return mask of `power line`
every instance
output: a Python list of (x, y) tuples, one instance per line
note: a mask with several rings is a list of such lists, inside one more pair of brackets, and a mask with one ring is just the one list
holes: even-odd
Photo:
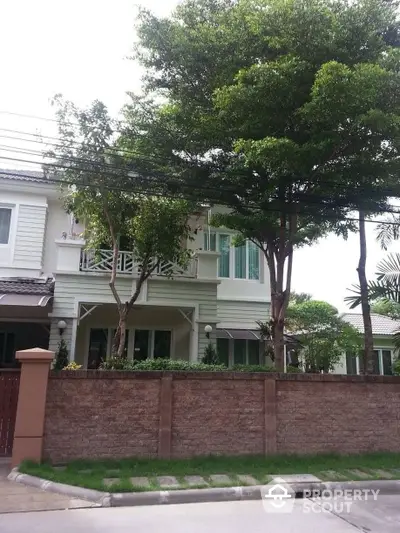
[[(108, 184), (103, 187), (104, 189), (112, 191), (133, 193), (134, 192), (160, 197), (172, 199), (176, 199), (177, 195), (173, 195), (163, 192), (157, 192), (153, 190), (149, 191), (150, 190), (145, 191), (141, 189), (136, 190), (131, 188), (128, 189), (119, 187), (114, 187)], [(43, 176), (43, 178), (34, 178), (39, 181), (46, 184), (74, 185), (71, 181), (57, 178), (47, 178)], [(270, 208), (260, 208), (256, 206), (248, 205), (244, 206), (244, 208), (249, 209), (253, 209), (260, 212), (273, 213), (281, 214), (282, 210)], [(330, 217), (326, 214), (319, 217), (322, 219), (331, 220), (329, 219), (340, 220), (346, 222), (359, 222), (359, 218), (347, 217), (340, 217), (334, 216)], [(395, 226), (400, 225), (395, 222), (386, 221), (384, 220), (366, 219), (365, 222), (380, 224), (382, 223)], [(8, 177), (15, 177), (15, 173), (3, 170), (0, 169), (0, 176)], [(78, 185), (97, 190), (101, 188), (93, 184), (83, 183)], [(21, 171), (17, 171), (19, 177), (24, 177), (28, 179), (32, 179), (32, 176), (22, 174)], [(189, 201), (202, 202), (197, 197), (195, 198), (185, 197), (183, 198)], [(232, 207), (231, 204), (224, 203), (218, 201), (218, 205), (228, 207)], [(400, 215), (400, 211), (387, 211), (381, 210), (382, 213), (388, 212)]]
[[(137, 177), (144, 181), (149, 179), (138, 175), (134, 176), (128, 174), (135, 171), (130, 168), (103, 163), (99, 163), (97, 168), (89, 169), (83, 167), (80, 171), (84, 174), (92, 174), (96, 175), (100, 172), (105, 176), (109, 175), (115, 178), (130, 178)], [(214, 194), (216, 192), (221, 193), (221, 188), (217, 187), (188, 184), (182, 183), (179, 178), (175, 181), (159, 176), (157, 177), (153, 174), (150, 182), (153, 188), (156, 185), (185, 187), (189, 189), (197, 190), (201, 191), (205, 194), (210, 193)], [(330, 207), (345, 208), (355, 210), (354, 204), (339, 202), (333, 205), (330, 197), (321, 195), (313, 194), (300, 193), (301, 199), (295, 198), (299, 204), (325, 204), (325, 207)], [(96, 165), (96, 161), (73, 157), (64, 157), (64, 160), (74, 163), (83, 164)], [(42, 162), (2, 156), (0, 159), (4, 159), (29, 164), (42, 166)], [(34, 155), (36, 154), (43, 155), (41, 152), (22, 149), (15, 149), (13, 148), (7, 151)], [(46, 166), (56, 169), (72, 170), (70, 166), (63, 165), (56, 163), (46, 163)], [(379, 212), (399, 214), (398, 212), (391, 209), (380, 209)], [(224, 191), (237, 195), (237, 189), (230, 189), (225, 186)], [(161, 177), (161, 181), (157, 182), (157, 180)], [(280, 198), (272, 198), (278, 201)], [(332, 186), (337, 184), (328, 184)], [(75, 168), (74, 170), (80, 170)]]
[[(120, 155), (125, 153), (134, 156), (139, 156), (141, 162), (162, 164), (164, 162), (171, 165), (171, 161), (166, 159), (164, 160), (159, 157), (144, 156), (138, 152), (134, 152), (129, 150), (110, 147), (107, 149), (111, 152), (114, 152)], [(337, 183), (321, 180), (317, 180), (318, 185), (323, 185), (328, 187), (333, 190), (337, 189), (342, 191), (342, 185)], [(91, 160), (87, 160), (83, 158), (79, 158), (75, 156), (64, 156), (65, 159), (72, 161), (80, 161), (83, 163), (95, 164), (96, 162)], [(25, 135), (29, 135), (37, 137), (42, 137), (41, 135), (28, 132), (24, 132), (17, 130), (12, 130), (0, 128), (0, 131), (7, 131)], [(0, 134), (0, 137), (9, 138), (33, 143), (42, 144), (42, 141), (31, 139), (21, 139), (18, 137), (11, 137)], [(395, 196), (399, 193), (390, 188), (381, 189), (384, 194), (388, 196)], [(25, 153), (32, 155), (44, 155), (43, 152), (26, 150)], [(118, 170), (127, 170), (109, 163), (104, 163), (109, 168), (115, 168)], [(63, 148), (61, 144), (47, 142), (46, 144), (58, 148)], [(235, 176), (241, 176), (248, 177), (250, 175), (235, 171)], [(207, 189), (210, 190), (220, 191), (219, 187), (208, 186)], [(91, 153), (98, 156), (98, 153), (89, 149), (86, 153), (89, 157)], [(318, 200), (317, 196), (314, 194), (309, 194), (310, 198)], [(60, 141), (58, 138), (47, 136), (43, 137)], [(23, 149), (14, 148), (20, 153), (24, 153)], [(70, 141), (79, 146), (82, 144), (76, 141)], [(318, 198), (325, 199), (321, 194)], [(8, 151), (14, 151), (12, 146)], [(182, 167), (186, 170), (189, 170), (189, 167)], [(182, 164), (186, 163), (182, 159)], [(300, 194), (304, 197), (304, 192)], [(343, 203), (342, 207), (346, 207)], [(215, 169), (216, 173), (219, 170)], [(234, 193), (236, 191), (230, 191)]]

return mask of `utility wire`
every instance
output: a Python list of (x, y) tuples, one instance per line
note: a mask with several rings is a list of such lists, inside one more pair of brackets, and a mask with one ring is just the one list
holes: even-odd
[[(114, 187), (108, 184), (103, 187), (104, 189), (112, 191), (125, 192), (135, 192), (143, 194), (147, 194), (150, 196), (154, 196), (173, 199), (178, 197), (164, 192), (157, 192), (153, 190), (149, 191), (144, 191), (141, 189), (136, 190), (132, 188), (126, 189), (119, 187)], [(46, 184), (73, 185), (72, 181), (55, 178), (47, 178), (43, 176), (43, 178), (35, 178), (35, 180), (40, 180), (40, 182)], [(10, 168), (8, 171), (0, 169), (0, 176), (15, 178), (16, 175), (21, 178), (32, 179), (32, 175), (24, 174), (17, 169), (14, 173)], [(245, 205), (245, 209), (253, 209), (261, 212), (282, 214), (282, 211), (278, 209), (268, 208), (267, 207), (261, 208), (251, 205)], [(359, 222), (359, 218), (347, 217), (339, 217), (335, 216), (329, 217), (329, 215), (323, 215), (319, 218), (329, 220), (331, 219), (352, 222)], [(365, 219), (366, 222), (379, 224), (383, 223), (388, 225), (399, 226), (398, 223), (389, 221), (372, 219)], [(100, 187), (93, 184), (78, 184), (98, 191)], [(186, 197), (184, 199), (191, 201), (199, 202), (198, 195), (194, 198)], [(217, 201), (218, 205), (229, 207), (232, 205)], [(390, 211), (391, 213), (400, 215), (400, 211)], [(387, 211), (380, 211), (383, 213)]]

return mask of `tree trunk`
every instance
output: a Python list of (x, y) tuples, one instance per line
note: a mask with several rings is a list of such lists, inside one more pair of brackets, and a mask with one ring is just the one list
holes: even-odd
[(361, 210), (359, 213), (359, 225), (360, 247), (360, 257), (357, 270), (359, 279), (360, 287), (361, 303), (364, 328), (364, 352), (363, 356), (364, 364), (364, 372), (367, 374), (373, 374), (373, 342), (372, 327), (368, 291), (368, 284), (366, 276), (366, 267), (367, 251), (365, 229), (365, 215)]
[(274, 349), (275, 367), (278, 372), (284, 372), (285, 367), (284, 358), (284, 320), (279, 320), (279, 318), (273, 321), (273, 337)]

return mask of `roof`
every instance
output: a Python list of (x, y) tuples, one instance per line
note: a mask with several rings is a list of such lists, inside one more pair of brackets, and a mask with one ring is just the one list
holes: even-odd
[(11, 169), (0, 169), (0, 178), (16, 180), (22, 181), (37, 182), (41, 183), (45, 181), (50, 181), (45, 175), (42, 170), (38, 171), (27, 170)]
[[(377, 314), (375, 313), (371, 313), (372, 331), (374, 335), (391, 335), (396, 332), (400, 330), (400, 321), (394, 320), (386, 316)], [(344, 313), (341, 318), (356, 328), (359, 332), (364, 333), (364, 327), (362, 314), (350, 313)]]
[(25, 294), (47, 296), (53, 295), (54, 290), (54, 279), (52, 278), (43, 279), (21, 278), (0, 278), (0, 295), (9, 294)]

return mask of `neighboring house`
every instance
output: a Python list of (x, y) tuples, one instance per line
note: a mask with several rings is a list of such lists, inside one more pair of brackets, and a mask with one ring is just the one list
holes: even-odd
[[(371, 316), (374, 345), (373, 359), (374, 371), (375, 374), (388, 375), (392, 374), (392, 368), (393, 362), (397, 355), (394, 344), (393, 334), (400, 330), (400, 322), (379, 314), (372, 313)], [(359, 374), (362, 369), (363, 361), (362, 357), (355, 357), (350, 354), (345, 354), (342, 360), (335, 369), (335, 373), (346, 374)], [(363, 319), (361, 314), (351, 313), (342, 314), (343, 319), (355, 327), (360, 333), (364, 333)]]
[[(111, 250), (90, 251), (85, 249), (85, 242), (81, 237), (85, 227), (64, 211), (58, 186), (47, 179), (39, 172), (0, 170), (0, 185), (2, 193), (0, 199), (0, 366), (12, 364), (14, 350), (39, 346), (56, 350), (62, 336), (67, 344), (71, 360), (90, 368), (97, 368), (102, 359), (110, 355), (112, 336), (118, 321), (116, 305), (108, 285), (112, 258)], [(202, 358), (208, 339), (204, 329), (207, 324), (213, 327), (209, 338), (217, 344), (220, 356), (227, 363), (265, 363), (265, 350), (258, 331), (256, 320), (265, 320), (269, 317), (270, 295), (268, 272), (263, 254), (249, 242), (238, 248), (232, 247), (233, 233), (227, 230), (210, 230), (206, 214), (203, 220), (194, 220), (197, 229), (195, 239), (187, 244), (193, 251), (193, 257), (187, 269), (176, 268), (172, 279), (163, 275), (163, 266), (144, 284), (141, 294), (128, 319), (126, 350), (127, 357), (139, 359), (161, 357), (196, 361)], [(130, 251), (119, 252), (117, 286), (122, 299), (128, 299), (134, 287), (138, 271)]]

